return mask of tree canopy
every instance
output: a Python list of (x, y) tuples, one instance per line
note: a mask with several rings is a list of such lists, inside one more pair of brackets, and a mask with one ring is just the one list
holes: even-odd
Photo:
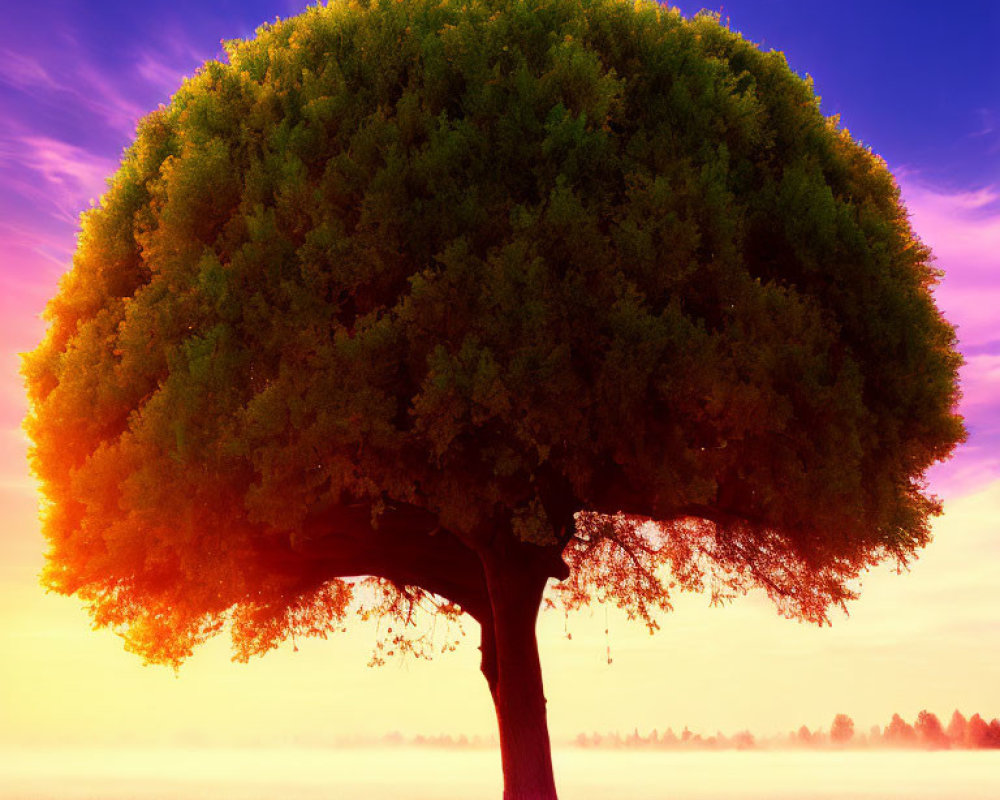
[(785, 613), (818, 622), (852, 594), (850, 580), (881, 559), (904, 562), (927, 541), (938, 502), (925, 491), (923, 472), (961, 440), (954, 333), (933, 304), (933, 257), (914, 233), (887, 165), (822, 112), (811, 82), (707, 15), (689, 19), (644, 0), (352, 0), (315, 8), (226, 45), (228, 63), (210, 61), (163, 106), (143, 119), (99, 205), (85, 212), (73, 265), (48, 308), (49, 332), (23, 366), (31, 399), (32, 463), (45, 495), (46, 586), (85, 599), (97, 624), (114, 627), (148, 660), (177, 663), (200, 641), (229, 625), (240, 657), (265, 651), (290, 634), (323, 635), (342, 624), (358, 576), (370, 576), (382, 598), (376, 612), (401, 613), (416, 595), (438, 598), (444, 612), (490, 613), (481, 554), (499, 543), (518, 552), (518, 569), (566, 579), (561, 595), (569, 607), (598, 595), (645, 617), (668, 605), (671, 585), (728, 593), (762, 585)]

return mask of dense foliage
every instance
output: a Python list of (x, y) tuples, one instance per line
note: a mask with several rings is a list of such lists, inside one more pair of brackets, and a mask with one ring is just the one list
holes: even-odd
[[(651, 3), (611, 0), (387, 0), (331, 3), (227, 45), (228, 63), (209, 62), (165, 105), (145, 118), (99, 206), (85, 212), (74, 264), (48, 308), (49, 335), (26, 360), (33, 465), (46, 497), (47, 586), (88, 600), (97, 624), (115, 626), (147, 659), (177, 663), (199, 641), (230, 622), (240, 655), (265, 650), (290, 633), (322, 635), (338, 624), (351, 598), (351, 574), (316, 557), (326, 534), (313, 523), (333, 508), (364, 508), (376, 530), (397, 508), (420, 509), (471, 549), (498, 530), (564, 556), (574, 571), (563, 591), (570, 606), (598, 592), (639, 613), (668, 602), (668, 580), (695, 589), (713, 576), (719, 593), (762, 584), (785, 612), (816, 621), (851, 594), (847, 581), (881, 558), (904, 560), (928, 541), (928, 519), (939, 507), (923, 490), (922, 473), (959, 441), (954, 334), (933, 305), (931, 253), (913, 234), (887, 166), (821, 111), (810, 83), (709, 16), (689, 20)], [(381, 579), (379, 611), (395, 611), (424, 586)]]

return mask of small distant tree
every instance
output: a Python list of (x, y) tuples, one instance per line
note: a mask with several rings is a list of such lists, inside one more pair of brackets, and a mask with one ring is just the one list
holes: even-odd
[(831, 726), (830, 735), (831, 742), (835, 745), (839, 746), (843, 746), (849, 743), (854, 737), (854, 722), (850, 717), (844, 714), (837, 714), (835, 717)]
[[(742, 750), (753, 749), (756, 745), (756, 739), (750, 731), (744, 730), (736, 733), (728, 740), (728, 744), (737, 749)], [(720, 737), (723, 739), (726, 737)]]
[(796, 739), (799, 744), (803, 746), (809, 746), (813, 744), (814, 740), (814, 736), (807, 726), (803, 725), (797, 730)]
[(992, 748), (1000, 748), (1000, 719), (995, 718), (991, 720), (989, 725), (988, 746)]
[(204, 640), (228, 627), (239, 660), (266, 653), (290, 636), (325, 636), (341, 630), (360, 596), (368, 614), (391, 619), (385, 656), (420, 647), (408, 630), (416, 605), (480, 623), (483, 673), (496, 707), (507, 799), (556, 797), (534, 623), (549, 581), (562, 581), (550, 598), (571, 610), (594, 599), (616, 603), (654, 628), (674, 589), (709, 590), (716, 601), (760, 586), (785, 615), (820, 624), (855, 595), (853, 579), (876, 562), (904, 565), (929, 539), (929, 520), (941, 507), (924, 489), (924, 471), (961, 441), (954, 330), (940, 316), (930, 292), (939, 274), (911, 226), (885, 164), (822, 112), (811, 83), (707, 15), (689, 19), (646, 0), (338, 0), (227, 45), (229, 63), (208, 62), (165, 106), (145, 118), (99, 206), (85, 213), (73, 267), (48, 308), (49, 334), (26, 361), (33, 467), (44, 492), (48, 588), (84, 599), (97, 625), (111, 627), (145, 660), (177, 666)]
[(925, 747), (931, 749), (942, 749), (950, 747), (948, 737), (936, 715), (923, 709), (918, 715), (914, 728), (919, 742)]
[(965, 747), (968, 724), (966, 719), (956, 708), (951, 718), (946, 731), (949, 740), (954, 747)]
[(917, 741), (917, 736), (913, 726), (903, 720), (899, 714), (894, 714), (884, 733), (884, 741), (888, 744), (898, 747), (911, 747), (915, 745)]
[(981, 749), (990, 747), (991, 743), (991, 738), (989, 724), (983, 720), (980, 714), (976, 713), (969, 719), (966, 734), (966, 746), (972, 749)]

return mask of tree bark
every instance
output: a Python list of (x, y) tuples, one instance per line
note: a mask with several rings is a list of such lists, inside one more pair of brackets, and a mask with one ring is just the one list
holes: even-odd
[(495, 635), (491, 611), (490, 611), (478, 620), (481, 627), (481, 642), (480, 646), (481, 654), (481, 671), (487, 682), (491, 696), (496, 705), (498, 697), (498, 667)]
[[(553, 772), (544, 693), (535, 627), (544, 588), (548, 577), (526, 549), (534, 546), (507, 543), (482, 554), (493, 619), (483, 623), (483, 671), (493, 695), (498, 721), (504, 781), (504, 800), (557, 800)], [(488, 647), (491, 642), (495, 649), (493, 658), (489, 658)]]

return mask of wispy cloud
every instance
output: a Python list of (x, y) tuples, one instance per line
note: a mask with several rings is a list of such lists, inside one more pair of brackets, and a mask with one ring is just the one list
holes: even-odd
[(974, 408), (983, 407), (993, 408), (1000, 404), (1000, 354), (979, 354), (966, 357), (966, 364), (963, 370), (963, 407), (970, 411)]
[(44, 106), (72, 106), (87, 115), (96, 117), (115, 132), (128, 135), (134, 132), (136, 122), (147, 110), (132, 100), (125, 90), (125, 81), (120, 77), (110, 77), (104, 74), (83, 56), (70, 60), (64, 59), (54, 62), (53, 66), (43, 66), (39, 59), (4, 48), (0, 53), (0, 82), (27, 95), (35, 102)]
[(167, 92), (172, 92), (178, 87), (185, 74), (172, 64), (166, 61), (157, 58), (154, 54), (147, 52), (140, 55), (135, 65), (136, 73), (150, 85)]
[[(4, 262), (4, 267), (8, 264), (13, 253), (21, 257), (30, 255), (33, 259), (38, 258), (55, 265), (64, 265), (72, 255), (75, 243), (71, 235), (52, 229), (51, 226), (39, 227), (29, 224), (0, 219), (0, 245), (7, 256)], [(7, 289), (13, 281), (18, 285), (17, 291), (30, 289), (36, 282), (36, 278), (23, 275), (14, 270), (0, 267), (0, 284)]]
[(100, 156), (96, 156), (75, 145), (45, 137), (26, 137), (20, 141), (24, 147), (22, 151), (25, 166), (32, 170), (51, 187), (61, 189), (65, 195), (78, 200), (85, 197), (94, 197), (103, 193), (106, 178), (113, 168), (113, 162)]
[(15, 88), (26, 90), (39, 88), (56, 89), (60, 87), (51, 77), (38, 59), (4, 48), (0, 52), (0, 81)]
[[(192, 40), (187, 31), (175, 25), (166, 27), (159, 32), (155, 39), (145, 42), (142, 47), (132, 51), (130, 57), (134, 63), (137, 74), (148, 84), (161, 92), (173, 92), (179, 85), (183, 78), (192, 74), (202, 64), (217, 54), (208, 50), (204, 40)], [(215, 50), (221, 51), (221, 42), (215, 42)]]
[(63, 222), (75, 223), (81, 210), (92, 200), (99, 198), (106, 190), (106, 178), (114, 172), (115, 162), (109, 158), (95, 154), (82, 147), (39, 134), (13, 137), (0, 142), (0, 168), (4, 173), (4, 182), (9, 192), (41, 208), (49, 207), (51, 213)]
[(963, 396), (961, 407), (971, 438), (950, 463), (935, 468), (931, 473), (932, 486), (946, 495), (966, 494), (1000, 477), (1000, 290), (1000, 187), (988, 186), (962, 191), (948, 191), (921, 182), (919, 175), (900, 171), (901, 188), (915, 231), (933, 250), (945, 277), (935, 291), (935, 296), (947, 319), (955, 325), (966, 361), (961, 373)]
[(975, 346), (998, 338), (1000, 334), (996, 311), (1000, 306), (1000, 189), (993, 186), (962, 192), (945, 192), (922, 184), (917, 180), (906, 177), (901, 182), (903, 195), (908, 207), (915, 230), (934, 251), (938, 265), (946, 274), (935, 293), (946, 315), (957, 327), (963, 345)]

